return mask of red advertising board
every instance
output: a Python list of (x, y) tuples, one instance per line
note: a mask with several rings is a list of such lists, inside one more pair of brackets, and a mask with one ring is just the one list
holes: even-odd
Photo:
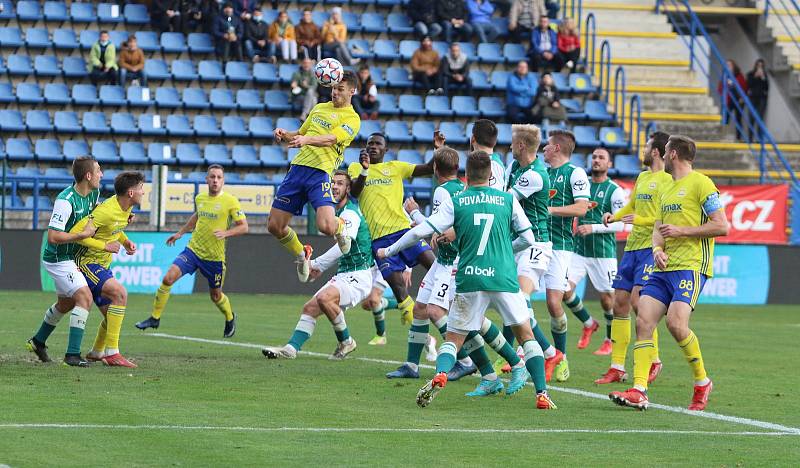
[[(788, 185), (742, 185), (740, 186), (718, 186), (727, 217), (731, 228), (728, 236), (716, 240), (725, 243), (776, 244), (786, 244)], [(614, 181), (621, 186), (629, 196), (633, 186), (633, 181), (625, 180)], [(628, 232), (623, 232), (618, 235), (618, 239), (626, 239)]]

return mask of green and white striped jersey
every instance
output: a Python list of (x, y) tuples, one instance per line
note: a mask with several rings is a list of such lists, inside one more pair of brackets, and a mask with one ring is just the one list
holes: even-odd
[[(60, 192), (55, 201), (48, 229), (64, 232), (69, 232), (76, 223), (88, 215), (98, 203), (100, 194), (99, 189), (92, 190), (84, 197), (77, 192), (73, 186), (69, 186)], [(43, 251), (42, 259), (46, 262), (53, 263), (74, 260), (74, 256), (80, 246), (73, 243), (56, 245), (48, 242)]]
[(505, 189), (515, 197), (519, 202), (532, 225), (532, 231), (537, 242), (546, 242), (550, 241), (548, 222), (549, 215), (548, 211), (550, 182), (546, 167), (537, 157), (530, 165), (522, 166), (515, 160), (506, 171), (507, 181)]
[(590, 208), (585, 216), (578, 219), (578, 225), (595, 225), (604, 232), (590, 234), (586, 236), (575, 236), (575, 253), (581, 256), (591, 258), (616, 258), (616, 230), (610, 230), (602, 224), (603, 213), (615, 213), (624, 207), (626, 203), (624, 192), (618, 185), (608, 178), (604, 182), (598, 183), (590, 182)]
[[(589, 199), (590, 194), (588, 177), (583, 169), (568, 162), (556, 168), (547, 168), (550, 181), (550, 197), (549, 206), (556, 207), (562, 207), (574, 204), (577, 199)], [(573, 230), (574, 217), (549, 216), (549, 228), (551, 239), (553, 243), (553, 250), (574, 251)]]
[(351, 248), (349, 252), (339, 257), (337, 273), (344, 273), (359, 270), (370, 269), (374, 263), (371, 247), (371, 240), (368, 227), (366, 221), (357, 204), (349, 199), (342, 209), (337, 210), (336, 215), (344, 220), (345, 223), (344, 234), (352, 238)]
[[(436, 188), (433, 195), (432, 206), (432, 215), (437, 213), (442, 203), (446, 200), (452, 203), (452, 197), (465, 189), (464, 183), (457, 179), (453, 179), (445, 182)], [(458, 251), (454, 243), (439, 244), (437, 254), (437, 262), (442, 265), (452, 266), (458, 255)]]
[(502, 155), (496, 152), (491, 154), (491, 175), (489, 181), (489, 187), (504, 191), (505, 191), (506, 171), (506, 167)]

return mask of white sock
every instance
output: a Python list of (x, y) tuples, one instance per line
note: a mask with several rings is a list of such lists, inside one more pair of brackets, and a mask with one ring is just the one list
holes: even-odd
[(105, 356), (108, 357), (108, 356), (112, 356), (119, 353), (119, 350), (115, 348), (107, 348), (105, 352)]
[(595, 322), (595, 321), (590, 315), (590, 318), (586, 321), (582, 322), (584, 323), (584, 327), (588, 328), (593, 326)]
[(470, 357), (465, 357), (465, 358), (458, 361), (458, 362), (467, 367), (471, 366), (473, 363)]
[(642, 392), (646, 392), (646, 390), (643, 386), (639, 385), (634, 385), (634, 388)]
[(482, 376), (482, 379), (492, 381), (496, 381), (498, 378), (495, 372), (492, 372), (492, 373)]
[(406, 365), (410, 367), (414, 372), (418, 371), (418, 364), (413, 363), (409, 362), (406, 362)]
[(695, 386), (703, 386), (707, 385), (710, 381), (711, 380), (707, 377), (702, 380), (698, 381), (695, 381)]
[(552, 344), (547, 348), (543, 352), (545, 359), (553, 358), (556, 354), (556, 350)]
[(623, 365), (616, 364), (612, 364), (611, 367), (612, 369), (616, 369), (621, 371), (624, 372), (625, 372), (625, 369)]

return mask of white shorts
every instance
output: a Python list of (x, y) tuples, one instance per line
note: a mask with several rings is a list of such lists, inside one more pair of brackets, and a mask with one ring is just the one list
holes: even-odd
[(88, 286), (85, 278), (78, 268), (74, 261), (66, 261), (55, 263), (43, 262), (42, 263), (45, 269), (54, 281), (57, 294), (60, 297), (72, 297), (80, 288)]
[(507, 292), (477, 291), (479, 292), (456, 293), (454, 300), (449, 312), (448, 325), (448, 331), (464, 334), (471, 331), (479, 331), (482, 325), (487, 308), (491, 306), (499, 313), (505, 325), (510, 326), (516, 325), (530, 320), (530, 310), (527, 305), (525, 298), (521, 291), (514, 293)]
[(350, 272), (337, 274), (328, 281), (315, 295), (317, 295), (329, 286), (335, 287), (339, 292), (340, 296), (339, 305), (345, 308), (350, 308), (359, 304), (368, 297), (372, 289), (372, 280), (373, 278), (371, 270), (358, 270)]
[(573, 255), (568, 273), (569, 281), (577, 285), (588, 273), (591, 283), (598, 292), (604, 292), (608, 293), (613, 292), (612, 282), (616, 275), (617, 271), (617, 258), (589, 258), (578, 255)]
[(428, 271), (420, 284), (416, 300), (418, 303), (435, 305), (444, 309), (448, 310), (455, 294), (455, 281), (456, 265), (442, 265), (436, 260)]
[(568, 277), (568, 272), (573, 252), (561, 250), (554, 250), (549, 266), (548, 270), (544, 278), (545, 288), (549, 290), (555, 290), (565, 292), (569, 290)]
[(377, 266), (373, 266), (370, 270), (372, 277), (372, 287), (379, 289), (383, 291), (389, 288), (389, 284), (384, 280), (380, 271)]
[(547, 272), (553, 254), (551, 242), (535, 242), (532, 246), (527, 249), (516, 254), (515, 259), (517, 266), (517, 276), (528, 278), (534, 283), (534, 292), (539, 290), (541, 279)]

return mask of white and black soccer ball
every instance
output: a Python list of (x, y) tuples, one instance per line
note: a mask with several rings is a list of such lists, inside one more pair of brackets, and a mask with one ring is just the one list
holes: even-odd
[(319, 84), (325, 87), (331, 87), (341, 82), (344, 73), (344, 69), (342, 65), (338, 60), (331, 58), (324, 58), (315, 65), (314, 70), (315, 76)]

